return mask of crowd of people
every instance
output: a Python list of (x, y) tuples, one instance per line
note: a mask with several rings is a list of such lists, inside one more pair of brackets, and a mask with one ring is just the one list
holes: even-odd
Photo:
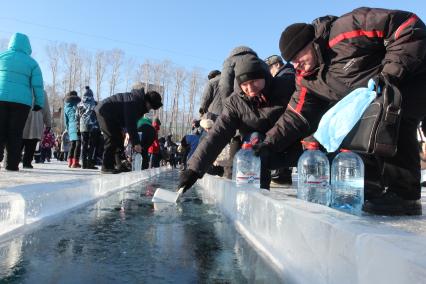
[[(158, 167), (167, 163), (172, 167), (182, 164), (179, 186), (187, 190), (206, 173), (231, 178), (233, 157), (244, 142), (250, 142), (256, 155), (261, 159), (261, 188), (269, 189), (271, 182), (291, 183), (291, 167), (295, 167), (303, 149), (300, 141), (311, 137), (316, 130), (323, 114), (353, 90), (366, 86), (370, 79), (374, 79), (378, 92), (388, 86), (400, 90), (402, 97), (397, 153), (389, 158), (379, 154), (361, 155), (365, 165), (365, 211), (376, 214), (395, 215), (418, 215), (422, 213), (420, 201), (420, 163), (417, 133), (420, 122), (426, 115), (426, 100), (423, 94), (426, 90), (426, 28), (423, 22), (412, 12), (362, 7), (340, 17), (328, 16), (317, 18), (311, 23), (296, 23), (289, 26), (282, 32), (278, 45), (282, 56), (274, 55), (262, 60), (252, 48), (245, 46), (235, 47), (225, 60), (221, 71), (215, 70), (209, 72), (199, 111), (200, 117), (193, 120), (191, 133), (184, 136), (179, 143), (174, 142), (171, 135), (159, 138), (161, 123), (158, 118), (150, 119), (149, 113), (162, 107), (162, 96), (154, 91), (145, 91), (142, 85), (135, 85), (131, 92), (116, 94), (96, 103), (88, 86), (81, 99), (74, 90), (68, 93), (64, 101), (65, 132), (55, 139), (52, 134), (48, 101), (44, 93), (40, 67), (30, 56), (31, 50), (28, 38), (19, 33), (12, 37), (8, 50), (0, 55), (0, 144), (6, 148), (5, 168), (15, 172), (21, 159), (25, 168), (31, 168), (31, 160), (39, 154), (39, 161), (49, 161), (52, 147), (58, 160), (68, 160), (68, 166), (74, 168), (94, 169), (100, 163), (102, 173), (114, 174), (131, 170), (129, 164), (134, 153), (142, 154), (142, 168)], [(12, 64), (19, 59), (23, 64)], [(25, 152), (22, 157), (21, 144)]]

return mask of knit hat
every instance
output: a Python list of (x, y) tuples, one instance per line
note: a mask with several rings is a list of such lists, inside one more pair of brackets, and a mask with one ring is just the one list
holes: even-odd
[(297, 54), (301, 50), (309, 43), (315, 38), (315, 33), (313, 25), (304, 23), (296, 23), (289, 26), (282, 32), (279, 43), (279, 47), (281, 52), (282, 57), (287, 61), (291, 61)]
[(73, 90), (74, 91), (70, 91), (68, 95), (69, 96), (78, 96), (78, 93), (77, 92)]
[(259, 58), (253, 56), (244, 61), (237, 63), (236, 67), (235, 68), (235, 77), (239, 85), (247, 81), (257, 79), (265, 79), (266, 77), (266, 69), (261, 65), (265, 65), (264, 64)]
[(208, 129), (212, 128), (214, 123), (213, 120), (209, 119), (202, 119), (200, 122), (200, 126), (204, 129)]
[(268, 57), (264, 60), (267, 65), (270, 66), (276, 63), (280, 63), (283, 64), (283, 62), (282, 58), (278, 55), (272, 55)]
[(218, 70), (212, 70), (210, 73), (209, 71), (208, 78), (210, 80), (221, 74), (222, 73)]
[(150, 91), (145, 94), (145, 100), (147, 100), (150, 104), (153, 109), (156, 110), (161, 107), (163, 106), (162, 101), (161, 95), (157, 92), (153, 91)]

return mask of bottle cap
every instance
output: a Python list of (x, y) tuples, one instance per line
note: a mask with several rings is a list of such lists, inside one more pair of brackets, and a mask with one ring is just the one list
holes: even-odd
[(252, 144), (250, 143), (244, 142), (242, 146), (242, 149), (252, 149)]
[(301, 142), (305, 149), (310, 150), (318, 150), (319, 148), (319, 144), (318, 142), (310, 141), (306, 141), (302, 140)]

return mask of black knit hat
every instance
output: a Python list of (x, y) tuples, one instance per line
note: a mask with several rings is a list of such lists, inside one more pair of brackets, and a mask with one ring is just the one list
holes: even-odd
[(309, 43), (314, 39), (315, 33), (313, 25), (304, 23), (297, 23), (289, 26), (282, 32), (279, 43), (279, 47), (281, 52), (282, 57), (287, 61), (291, 61), (297, 54), (301, 50)]
[(153, 109), (156, 110), (163, 106), (162, 101), (161, 95), (157, 92), (153, 91), (150, 91), (145, 94), (145, 100), (147, 100), (150, 104)]
[(239, 84), (243, 84), (242, 83), (250, 80), (259, 79), (266, 79), (266, 69), (263, 67), (264, 63), (258, 58), (253, 56), (242, 62), (237, 63), (235, 67), (235, 77), (238, 83)]
[(221, 71), (217, 70), (212, 70), (210, 73), (209, 71), (208, 78), (210, 80), (221, 74)]

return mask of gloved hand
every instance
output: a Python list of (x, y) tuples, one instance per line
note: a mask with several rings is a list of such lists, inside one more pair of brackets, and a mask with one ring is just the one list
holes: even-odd
[(183, 188), (183, 192), (185, 192), (190, 188), (192, 187), (199, 177), (199, 175), (194, 171), (190, 169), (186, 169), (188, 170), (183, 171), (180, 176), (179, 186), (177, 187), (182, 188)]
[(38, 105), (34, 105), (32, 109), (34, 111), (38, 111), (42, 109), (43, 108)]
[(269, 156), (272, 150), (271, 149), (271, 145), (268, 143), (263, 142), (255, 144), (252, 147), (254, 155), (264, 157)]
[(205, 112), (206, 111), (202, 108), (201, 109), (200, 107), (199, 112), (202, 116)]

